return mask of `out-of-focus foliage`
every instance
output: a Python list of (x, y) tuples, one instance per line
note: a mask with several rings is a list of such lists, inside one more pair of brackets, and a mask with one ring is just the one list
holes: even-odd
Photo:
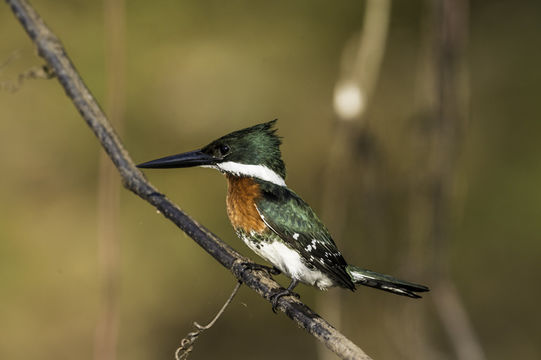
[[(288, 171), (288, 184), (317, 209), (322, 168), (333, 123), (332, 90), (338, 75), (343, 45), (361, 25), (363, 4), (358, 1), (127, 1), (126, 114), (123, 141), (136, 162), (195, 148), (229, 131), (278, 117)], [(97, 214), (97, 155), (101, 150), (55, 79), (27, 81), (16, 93), (9, 92), (6, 85), (30, 67), (43, 64), (5, 3), (0, 9), (0, 162), (2, 169), (0, 197), (0, 359), (28, 359), (91, 358), (99, 300), (96, 234)], [(540, 18), (541, 2), (513, 1), (472, 2), (468, 53), (471, 93), (471, 116), (464, 135), (457, 169), (463, 195), (453, 211), (450, 253), (453, 276), (489, 359), (533, 359), (541, 357), (541, 323), (539, 275), (541, 271), (541, 112), (539, 108), (541, 76)], [(234, 278), (147, 204), (123, 190), (121, 197), (121, 262), (119, 359), (168, 359), (193, 322), (210, 319), (234, 286)], [(379, 238), (368, 238), (362, 226), (365, 207), (353, 208), (345, 239), (338, 239), (349, 261), (383, 272), (396, 273), (403, 249), (407, 196), (401, 180), (407, 172), (411, 144), (407, 141), (410, 122), (416, 115), (414, 92), (426, 11), (424, 1), (396, 1), (393, 7), (388, 43), (379, 82), (367, 115), (378, 136), (388, 178), (386, 196), (376, 200), (385, 211)], [(267, 302), (243, 288), (222, 319), (198, 341), (192, 358), (290, 359), (315, 357), (314, 339), (280, 315), (273, 315)], [(104, 28), (102, 2), (34, 0), (33, 4), (62, 41), (87, 84), (101, 102), (105, 97)], [(341, 330), (375, 359), (391, 359), (403, 354), (389, 338), (389, 326), (400, 326), (408, 333), (410, 324), (382, 322), (383, 315), (399, 305), (409, 309), (426, 307), (433, 344), (444, 354), (453, 357), (428, 300), (415, 301), (364, 288), (355, 293), (343, 292), (345, 321)], [(234, 235), (225, 215), (225, 183), (219, 174), (204, 168), (147, 173), (152, 182), (195, 218), (239, 250), (253, 256)], [(304, 302), (315, 305), (316, 289), (299, 287)], [(4, 63), (15, 52), (15, 60)]]

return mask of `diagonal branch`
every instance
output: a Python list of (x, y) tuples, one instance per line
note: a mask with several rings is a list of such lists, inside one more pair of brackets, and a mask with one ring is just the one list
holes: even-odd
[[(163, 215), (174, 223), (220, 263), (232, 272), (235, 277), (269, 301), (271, 296), (281, 287), (266, 272), (249, 270), (242, 264), (249, 261), (207, 229), (192, 219), (148, 182), (137, 168), (101, 109), (74, 67), (60, 41), (26, 0), (6, 0), (13, 12), (37, 47), (39, 55), (45, 59), (79, 112), (94, 133), (120, 173), (124, 187), (131, 191), (157, 208)], [(362, 350), (301, 302), (292, 297), (282, 297), (279, 301), (278, 308), (343, 359), (371, 360)]]

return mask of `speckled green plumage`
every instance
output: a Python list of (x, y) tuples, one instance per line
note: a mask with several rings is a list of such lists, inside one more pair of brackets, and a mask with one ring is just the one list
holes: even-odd
[(273, 232), (269, 229), (267, 229), (262, 233), (248, 232), (243, 229), (239, 227), (234, 229), (238, 237), (244, 240), (248, 239), (256, 249), (261, 249), (262, 243), (270, 243), (276, 241), (281, 241), (278, 235)]
[(355, 287), (349, 275), (346, 271), (347, 263), (336, 246), (324, 224), (320, 220), (308, 204), (292, 191), (286, 187), (282, 187), (265, 181), (258, 181), (262, 195), (256, 202), (256, 206), (264, 221), (279, 237), (279, 239), (295, 250), (299, 252), (309, 268), (314, 268), (322, 271), (332, 277), (337, 284), (353, 290)]

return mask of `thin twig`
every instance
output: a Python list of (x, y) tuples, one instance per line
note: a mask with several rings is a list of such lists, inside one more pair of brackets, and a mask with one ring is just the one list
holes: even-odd
[(188, 333), (186, 337), (181, 340), (181, 346), (176, 350), (175, 355), (175, 360), (183, 360), (187, 358), (193, 349), (193, 346), (198, 337), (202, 334), (203, 331), (210, 329), (221, 316), (232, 301), (239, 289), (242, 284), (239, 280), (236, 285), (231, 294), (222, 307), (209, 324), (203, 326), (194, 321), (194, 325), (197, 329), (196, 331)]
[[(192, 219), (148, 182), (137, 168), (98, 104), (75, 69), (59, 39), (45, 24), (37, 13), (26, 0), (6, 0), (13, 12), (37, 47), (39, 55), (43, 57), (54, 71), (59, 81), (83, 118), (97, 137), (119, 172), (124, 186), (131, 191), (154, 206), (162, 214), (174, 223), (221, 264), (232, 272), (234, 276), (263, 297), (268, 301), (281, 287), (264, 271), (252, 270), (244, 265), (248, 260), (203, 226)], [(279, 299), (277, 308), (318, 339), (343, 359), (371, 359), (362, 350), (304, 304), (295, 298), (286, 296)]]
[[(34, 66), (30, 68), (19, 74), (16, 81), (5, 80), (0, 82), (0, 90), (4, 90), (9, 92), (14, 93), (20, 90), (25, 80), (46, 79), (46, 80), (50, 79), (54, 77), (54, 72), (46, 64), (41, 66)], [(7, 65), (17, 57), (12, 56), (7, 59), (4, 63), (0, 64), (0, 72), (2, 71), (2, 67)]]
[(213, 326), (216, 321), (222, 314), (229, 305), (238, 291), (240, 287), (242, 284), (242, 282), (237, 282), (237, 283), (232, 293), (228, 299), (224, 304), (220, 310), (211, 322), (205, 326), (200, 325), (196, 322), (193, 324), (200, 330), (206, 330)]

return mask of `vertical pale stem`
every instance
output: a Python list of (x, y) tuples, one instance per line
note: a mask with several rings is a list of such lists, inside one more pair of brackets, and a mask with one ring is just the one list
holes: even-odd
[[(120, 186), (115, 167), (104, 152), (100, 152), (98, 183), (98, 254), (101, 294), (101, 301), (96, 331), (94, 359), (99, 360), (115, 360), (117, 356), (119, 285), (119, 253), (120, 249), (118, 221), (119, 217), (119, 196)], [(125, 108), (124, 83), (125, 45), (125, 9), (124, 0), (105, 0), (104, 4), (106, 56), (106, 109), (113, 124), (121, 134)]]
[[(352, 164), (357, 163), (358, 159), (354, 159), (356, 139), (367, 124), (363, 117), (367, 105), (371, 98), (378, 76), (385, 49), (391, 6), (390, 0), (367, 0), (365, 8), (363, 26), (352, 60), (344, 59), (340, 79), (336, 82), (335, 107), (338, 119), (334, 133), (330, 142), (330, 149), (324, 172), (321, 214), (323, 221), (330, 226), (334, 240), (339, 244), (345, 233), (349, 192)], [(341, 297), (339, 291), (330, 291), (318, 296), (318, 307), (339, 329), (341, 326)], [(336, 100), (341, 91), (349, 91), (356, 88), (350, 96), (357, 96), (353, 101), (353, 109), (340, 109), (341, 106), (351, 106), (346, 102)], [(336, 357), (322, 346), (318, 345), (318, 357), (322, 360), (334, 359)], [(346, 46), (344, 57), (348, 54)]]
[[(439, 0), (427, 2), (431, 9), (431, 19), (428, 31), (431, 35), (427, 42), (429, 50), (423, 58), (419, 73), (419, 113), (427, 117), (419, 120), (419, 129), (412, 141), (418, 149), (417, 156), (420, 167), (413, 170), (410, 205), (410, 246), (409, 263), (417, 264), (419, 268), (432, 268), (432, 299), (443, 328), (458, 359), (484, 360), (485, 356), (468, 314), (450, 274), (449, 251), (451, 245), (450, 226), (453, 210), (459, 207), (456, 190), (456, 166), (466, 122), (468, 103), (468, 91), (467, 68), (464, 57), (468, 32), (468, 0)], [(430, 341), (428, 330), (421, 320), (417, 331), (407, 336), (395, 334), (404, 341), (400, 346), (408, 353), (416, 352), (416, 359), (433, 359), (439, 356)], [(416, 312), (403, 313), (403, 321), (408, 323), (414, 319), (423, 319), (427, 314)], [(433, 249), (430, 262), (426, 256), (428, 249)], [(416, 344), (414, 349), (408, 348), (408, 344)]]

